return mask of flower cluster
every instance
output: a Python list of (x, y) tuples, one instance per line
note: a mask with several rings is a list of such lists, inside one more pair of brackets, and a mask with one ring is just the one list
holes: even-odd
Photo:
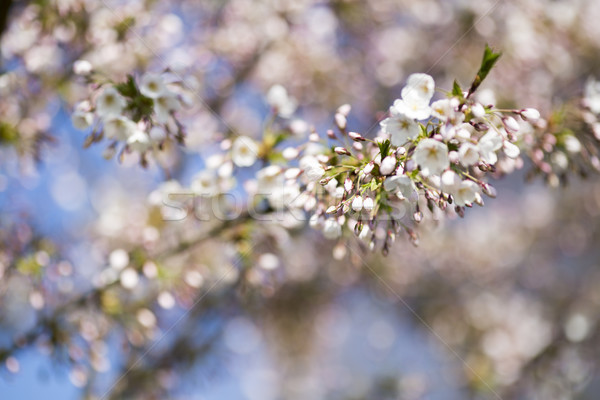
[[(140, 154), (140, 161), (145, 167), (147, 153), (152, 150), (161, 148), (170, 139), (182, 144), (185, 136), (183, 128), (175, 116), (175, 112), (180, 109), (185, 98), (179, 79), (174, 75), (167, 72), (163, 74), (145, 73), (138, 82), (131, 74), (125, 82), (116, 84), (108, 83), (100, 85), (91, 98), (77, 103), (72, 118), (73, 125), (80, 130), (86, 130), (93, 126), (92, 133), (86, 138), (86, 146), (106, 138), (110, 143), (105, 152), (105, 158), (111, 158), (119, 151), (121, 155), (125, 152), (136, 152)], [(89, 74), (89, 69), (77, 64), (77, 70), (85, 69), (85, 74)]]
[[(399, 231), (406, 231), (415, 244), (418, 240), (413, 226), (424, 218), (423, 210), (427, 208), (437, 220), (443, 212), (463, 216), (465, 208), (483, 204), (482, 194), (495, 198), (495, 190), (487, 181), (486, 176), (509, 173), (523, 165), (521, 154), (523, 125), (537, 124), (541, 122), (539, 113), (536, 109), (502, 110), (475, 100), (473, 94), (480, 82), (475, 81), (469, 92), (463, 92), (458, 83), (444, 98), (431, 102), (435, 92), (434, 78), (426, 74), (413, 74), (408, 79), (399, 99), (389, 108), (389, 116), (380, 123), (381, 130), (374, 140), (368, 139), (366, 134), (349, 131), (347, 127), (348, 106), (342, 106), (334, 116), (339, 135), (330, 130), (328, 136), (344, 146), (335, 146), (313, 162), (301, 166), (304, 175), (320, 181), (323, 191), (307, 185), (307, 190), (316, 205), (311, 222), (322, 229), (325, 237), (332, 239), (340, 237), (345, 230), (352, 231), (374, 249), (379, 241), (385, 254)], [(479, 77), (485, 77), (486, 71), (480, 71)]]

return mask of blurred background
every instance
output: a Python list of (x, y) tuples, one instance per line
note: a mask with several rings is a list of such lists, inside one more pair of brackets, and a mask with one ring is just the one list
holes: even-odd
[[(263, 97), (272, 85), (281, 83), (298, 102), (298, 125), (307, 120), (321, 133), (332, 126), (332, 115), (341, 104), (351, 104), (350, 128), (374, 136), (378, 119), (398, 96), (409, 73), (431, 73), (439, 87), (450, 89), (454, 78), (466, 87), (476, 73), (485, 42), (504, 54), (482, 87), (479, 100), (503, 107), (537, 107), (545, 116), (568, 102), (578, 102), (588, 77), (600, 78), (600, 2), (593, 0), (343, 0), (337, 1), (291, 0), (116, 1), (112, 0), (4, 0), (0, 12), (0, 399), (18, 399), (44, 396), (66, 399), (323, 399), (332, 400), (445, 399), (597, 399), (600, 393), (599, 360), (600, 271), (599, 266), (600, 179), (573, 177), (565, 187), (549, 188), (540, 180), (525, 183), (528, 167), (494, 183), (500, 195), (458, 220), (441, 220), (422, 226), (419, 248), (400, 236), (387, 258), (366, 250), (356, 242), (344, 247), (307, 228), (249, 222), (224, 224), (192, 218), (165, 222), (157, 202), (175, 181), (184, 185), (208, 163), (219, 142), (237, 132), (259, 139), (270, 110)], [(170, 145), (144, 170), (132, 155), (121, 162), (104, 160), (102, 145), (83, 149), (85, 135), (71, 126), (70, 116), (74, 103), (90, 94), (86, 80), (72, 71), (76, 60), (87, 60), (106, 79), (124, 81), (126, 74), (169, 69), (184, 77), (191, 103), (179, 116), (187, 131), (186, 146)]]

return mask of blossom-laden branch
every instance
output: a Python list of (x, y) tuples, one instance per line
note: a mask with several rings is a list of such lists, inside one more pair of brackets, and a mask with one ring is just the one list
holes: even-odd
[[(247, 198), (244, 204), (261, 215), (283, 212), (286, 227), (295, 227), (307, 219), (310, 226), (321, 229), (326, 239), (336, 240), (353, 232), (372, 249), (379, 248), (386, 254), (398, 233), (405, 232), (414, 244), (419, 243), (415, 226), (424, 219), (426, 209), (434, 220), (445, 214), (463, 216), (466, 208), (484, 204), (483, 196), (496, 197), (496, 190), (489, 184), (489, 178), (511, 173), (524, 165), (523, 154), (530, 158), (534, 167), (532, 171), (544, 173), (551, 184), (559, 179), (554, 170), (565, 171), (569, 166), (581, 170), (586, 164), (598, 171), (598, 121), (591, 116), (598, 114), (598, 84), (588, 83), (585, 111), (577, 110), (597, 136), (591, 138), (556, 123), (553, 116), (547, 123), (534, 108), (502, 109), (478, 101), (474, 95), (501, 55), (486, 47), (480, 68), (468, 91), (464, 91), (456, 80), (451, 91), (437, 89), (433, 78), (423, 72), (410, 75), (399, 99), (394, 101), (374, 138), (351, 130), (348, 125), (349, 105), (339, 107), (334, 118), (336, 131), (329, 129), (325, 138), (300, 119), (290, 119), (298, 105), (282, 86), (275, 85), (266, 96), (273, 112), (260, 142), (244, 134), (222, 141), (219, 145), (224, 152), (207, 158), (206, 168), (197, 174), (189, 189), (184, 189), (173, 180), (159, 188), (159, 198), (182, 191), (222, 202), (221, 207), (234, 208), (225, 196), (235, 188), (238, 171), (262, 163), (253, 178), (243, 183)], [(95, 126), (86, 143), (109, 139), (109, 157), (121, 146), (120, 152), (131, 151), (139, 153), (141, 165), (147, 165), (147, 156), (159, 150), (167, 140), (184, 144), (183, 126), (175, 115), (185, 96), (180, 82), (168, 73), (162, 74), (146, 74), (137, 82), (133, 75), (121, 84), (104, 83), (90, 99), (78, 104), (72, 120), (79, 129)], [(436, 89), (446, 94), (444, 98), (433, 100)], [(308, 140), (298, 143), (302, 133), (309, 131)]]

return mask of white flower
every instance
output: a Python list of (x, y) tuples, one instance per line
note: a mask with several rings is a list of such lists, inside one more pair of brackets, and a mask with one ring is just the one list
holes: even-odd
[(395, 156), (386, 156), (381, 162), (379, 170), (381, 175), (388, 175), (392, 173), (395, 169), (397, 160)]
[(137, 130), (137, 126), (134, 122), (127, 118), (122, 116), (112, 117), (104, 122), (104, 134), (107, 139), (126, 141)]
[(168, 122), (169, 117), (172, 111), (177, 111), (180, 107), (180, 103), (175, 94), (171, 93), (169, 93), (156, 97), (154, 100), (154, 109), (156, 116), (157, 121), (164, 124)]
[(276, 110), (277, 114), (285, 118), (289, 117), (293, 114), (297, 107), (297, 103), (293, 98), (288, 95), (287, 90), (283, 86), (279, 85), (273, 85), (269, 90), (267, 96), (267, 103)]
[(340, 237), (342, 233), (341, 225), (340, 225), (336, 219), (330, 218), (325, 221), (323, 227), (323, 233), (326, 239), (336, 239)]
[(469, 203), (469, 204), (473, 203), (476, 197), (479, 192), (479, 188), (477, 184), (470, 180), (463, 180), (458, 186), (453, 193), (454, 199), (455, 204), (459, 206), (463, 206)]
[(167, 93), (167, 89), (162, 76), (158, 74), (147, 73), (141, 78), (140, 85), (140, 91), (144, 96), (155, 99)]
[(312, 156), (304, 156), (300, 161), (299, 166), (303, 170), (303, 174), (309, 182), (314, 182), (320, 180), (325, 173), (325, 170), (316, 158)]
[(429, 102), (433, 96), (435, 88), (435, 82), (431, 76), (423, 73), (414, 73), (408, 77), (406, 86), (402, 90), (401, 95), (403, 100), (413, 99), (417, 99), (425, 103), (429, 103)]
[(390, 135), (391, 143), (395, 146), (399, 146), (405, 143), (409, 140), (415, 139), (420, 133), (420, 128), (417, 122), (413, 119), (398, 111), (396, 107), (393, 106), (389, 108), (391, 116), (380, 122), (380, 125), (385, 133)]
[(351, 206), (354, 211), (359, 212), (362, 210), (363, 206), (363, 199), (361, 196), (357, 195), (353, 200), (352, 204)]
[(398, 114), (403, 114), (412, 119), (419, 120), (423, 120), (429, 118), (431, 114), (431, 109), (429, 106), (428, 102), (423, 102), (422, 99), (416, 98), (412, 98), (408, 99), (398, 99), (392, 104)]
[(214, 171), (210, 170), (204, 170), (195, 175), (192, 181), (190, 187), (193, 192), (199, 195), (209, 196), (213, 196), (219, 193), (218, 179)]
[(426, 176), (439, 174), (446, 169), (449, 165), (448, 149), (446, 145), (434, 139), (427, 138), (420, 141), (415, 150), (413, 157), (413, 159), (417, 165), (421, 167), (422, 173)]
[(283, 185), (275, 186), (270, 194), (268, 198), (269, 204), (274, 208), (278, 210), (293, 209), (303, 205), (299, 200), (300, 190), (296, 184), (287, 185)]
[(410, 75), (407, 81), (407, 85), (402, 89), (401, 96), (402, 98), (395, 101), (393, 105), (397, 112), (413, 119), (420, 120), (427, 119), (431, 114), (431, 109), (429, 103), (434, 93), (435, 85), (433, 78), (426, 74), (419, 73)]
[(465, 167), (473, 165), (477, 163), (479, 159), (479, 152), (478, 147), (470, 143), (465, 143), (460, 146), (459, 151), (458, 150), (460, 163)]
[(478, 146), (481, 157), (485, 162), (492, 165), (496, 163), (498, 159), (496, 152), (498, 150), (502, 147), (503, 143), (503, 139), (501, 135), (496, 131), (494, 129), (490, 129), (479, 141)]
[(442, 99), (435, 102), (431, 104), (431, 114), (435, 117), (444, 122), (455, 119), (455, 106), (457, 106), (455, 99)]
[(451, 170), (447, 170), (441, 175), (440, 180), (442, 190), (448, 193), (453, 194), (459, 186), (461, 182), (460, 178), (455, 172)]
[(449, 170), (442, 173), (441, 180), (442, 189), (453, 196), (455, 205), (462, 206), (468, 203), (473, 203), (479, 191), (477, 184), (469, 180), (461, 180), (459, 176), (453, 171)]
[(127, 139), (127, 143), (129, 147), (133, 150), (141, 153), (146, 151), (151, 145), (149, 136), (142, 130), (136, 129), (131, 136)]
[(257, 158), (259, 148), (257, 143), (254, 140), (247, 136), (240, 136), (233, 142), (231, 151), (232, 159), (235, 164), (240, 167), (246, 167), (250, 166), (254, 164)]
[(404, 175), (394, 175), (386, 178), (384, 182), (384, 188), (386, 191), (395, 193), (400, 198), (404, 198), (408, 199), (412, 197), (416, 190), (414, 183), (408, 176)]
[(74, 127), (80, 130), (84, 130), (88, 128), (92, 125), (93, 121), (93, 113), (77, 110), (72, 114), (71, 119), (72, 123)]
[(275, 188), (283, 185), (283, 177), (281, 174), (282, 168), (276, 165), (270, 165), (258, 171), (256, 175), (257, 177), (257, 190), (262, 194), (270, 194)]
[(96, 100), (96, 111), (101, 118), (107, 118), (119, 115), (123, 109), (126, 105), (126, 101), (118, 92), (114, 87), (107, 87), (101, 93)]

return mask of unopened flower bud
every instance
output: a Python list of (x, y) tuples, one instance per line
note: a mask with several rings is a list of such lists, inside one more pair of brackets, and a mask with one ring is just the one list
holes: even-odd
[(336, 139), (336, 136), (333, 130), (332, 129), (328, 129), (327, 132), (327, 136), (331, 139)]
[(352, 140), (357, 141), (364, 141), (366, 140), (363, 136), (356, 132), (349, 132), (348, 135)]
[(363, 172), (366, 174), (370, 174), (374, 168), (374, 163), (371, 161), (364, 167)]
[(503, 122), (506, 129), (509, 133), (516, 133), (519, 131), (520, 127), (518, 122), (511, 116), (504, 118)]
[(316, 133), (311, 133), (309, 136), (309, 141), (314, 142), (318, 142), (320, 139), (319, 135)]
[[(358, 142), (354, 142), (352, 146), (359, 154), (363, 149), (363, 147), (362, 143)], [(360, 158), (360, 153), (359, 155), (358, 157)]]
[(522, 110), (521, 109), (520, 114), (521, 116), (524, 120), (534, 124), (539, 120), (540, 116), (540, 114), (538, 110), (533, 108), (527, 108)]
[(348, 150), (343, 147), (342, 147), (339, 146), (334, 148), (335, 153), (339, 154), (340, 155), (349, 155), (351, 154)]
[(374, 208), (374, 202), (372, 198), (371, 197), (367, 197), (363, 202), (363, 208), (368, 211), (372, 211)]
[(327, 185), (332, 178), (333, 177), (326, 177), (328, 178), (324, 178), (319, 181), (320, 184), (324, 186), (325, 185)]
[(350, 178), (346, 178), (345, 182), (344, 183), (344, 187), (345, 191), (350, 192), (353, 188), (354, 185), (352, 180)]
[(485, 194), (489, 197), (494, 198), (496, 198), (497, 194), (497, 192), (495, 188), (489, 184), (487, 183), (485, 183), (482, 185), (482, 189)]
[(381, 161), (380, 168), (379, 170), (381, 175), (389, 175), (395, 170), (397, 161), (395, 157), (393, 156), (387, 156)]
[(357, 212), (359, 212), (362, 210), (363, 206), (363, 199), (361, 196), (357, 196), (353, 199), (352, 204), (352, 209)]
[(485, 108), (479, 103), (475, 103), (471, 108), (471, 112), (475, 118), (481, 118), (485, 116)]

